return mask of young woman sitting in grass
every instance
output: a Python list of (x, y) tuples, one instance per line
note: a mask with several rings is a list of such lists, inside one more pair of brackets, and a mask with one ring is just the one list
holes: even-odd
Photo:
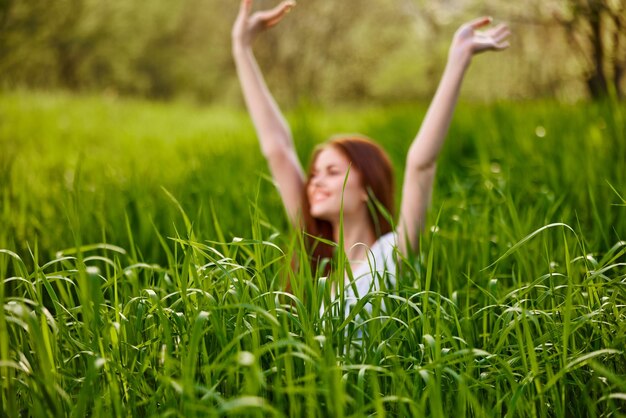
[[(303, 170), (297, 156), (289, 127), (267, 87), (252, 51), (252, 44), (257, 35), (280, 22), (295, 3), (287, 0), (270, 10), (251, 13), (253, 0), (242, 0), (238, 16), (232, 29), (233, 53), (246, 104), (257, 132), (261, 147), (279, 191), (291, 223), (297, 228), (303, 228), (307, 234), (337, 243), (342, 242), (352, 275), (345, 274), (344, 297), (348, 306), (370, 291), (383, 288), (379, 280), (382, 275), (388, 278), (388, 285), (393, 285), (395, 268), (395, 248), (403, 255), (418, 249), (420, 231), (424, 226), (431, 195), (436, 167), (436, 161), (448, 129), (464, 75), (474, 55), (487, 50), (501, 50), (508, 47), (509, 30), (503, 23), (483, 32), (476, 31), (492, 22), (490, 18), (483, 17), (462, 25), (454, 36), (443, 76), (420, 129), (408, 151), (399, 218), (394, 228), (386, 213), (394, 213), (393, 179), (391, 163), (381, 147), (369, 139), (353, 135), (342, 135), (333, 138), (315, 150), (307, 175)], [(317, 268), (320, 261), (333, 256), (333, 246), (318, 241), (311, 246), (313, 268)], [(378, 274), (386, 271), (392, 274)]]

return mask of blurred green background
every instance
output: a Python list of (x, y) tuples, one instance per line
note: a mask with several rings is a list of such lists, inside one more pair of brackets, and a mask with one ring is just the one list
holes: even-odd
[[(218, 225), (228, 238), (250, 233), (250, 203), (258, 199), (270, 225), (287, 230), (282, 207), (270, 181), (241, 94), (231, 56), (230, 29), (240, 4), (235, 0), (198, 0), (145, 2), (78, 0), (1, 0), (0, 11), (0, 248), (13, 249), (24, 255), (35, 248), (49, 258), (57, 251), (80, 243), (109, 242), (127, 247), (135, 245), (146, 259), (158, 260), (163, 253), (155, 234), (172, 236), (184, 229), (178, 209), (162, 188), (170, 191), (188, 213), (199, 236), (215, 240)], [(437, 212), (448, 201), (481, 199), (481, 188), (495, 163), (511, 189), (505, 193), (524, 219), (512, 241), (550, 222), (580, 223), (591, 239), (607, 249), (624, 236), (622, 197), (626, 195), (623, 103), (626, 38), (624, 0), (529, 0), (521, 4), (502, 1), (447, 0), (441, 3), (413, 0), (300, 0), (290, 16), (256, 42), (255, 52), (273, 93), (287, 114), (304, 165), (313, 146), (337, 132), (360, 132), (380, 141), (390, 154), (400, 182), (406, 149), (414, 136), (442, 71), (451, 37), (460, 23), (485, 13), (510, 24), (513, 34), (509, 51), (477, 57), (470, 69), (442, 159), (433, 206)], [(256, 0), (255, 8), (272, 7), (277, 1)]]
[[(617, 416), (624, 411), (626, 232), (626, 88), (626, 0), (441, 0), (300, 0), (289, 17), (255, 44), (255, 53), (292, 129), (300, 159), (305, 165), (314, 146), (337, 132), (359, 132), (378, 140), (390, 154), (399, 188), (407, 149), (416, 133), (441, 74), (451, 36), (460, 23), (484, 13), (511, 24), (511, 49), (475, 58), (438, 163), (435, 191), (420, 253), (407, 273), (407, 288), (380, 299), (385, 306), (399, 306), (384, 322), (368, 321), (363, 344), (344, 345), (343, 318), (319, 320), (319, 282), (304, 268), (292, 269), (295, 244), (243, 102), (230, 52), (230, 29), (240, 4), (237, 0), (128, 1), (124, 0), (0, 0), (0, 349), (0, 416), (112, 416), (251, 416), (243, 401), (301, 415), (335, 416), (369, 414), (408, 416)], [(293, 297), (285, 305), (274, 291), (293, 273)], [(205, 243), (226, 254), (214, 261)], [(278, 1), (256, 0), (256, 8), (272, 7)], [(251, 243), (259, 237), (272, 245)]]
[[(273, 90), (284, 105), (305, 101), (328, 104), (368, 100), (383, 103), (429, 98), (436, 86), (451, 35), (461, 22), (482, 15), (491, 15), (498, 21), (508, 22), (513, 30), (512, 48), (499, 58), (476, 63), (465, 86), (464, 98), (478, 100), (539, 98), (546, 97), (569, 101), (602, 96), (612, 91), (623, 96), (626, 85), (626, 16), (624, 0), (528, 0), (521, 2), (497, 0), (450, 0), (434, 2), (423, 0), (300, 0), (290, 16), (255, 45), (258, 58)], [(182, 98), (203, 103), (233, 104), (240, 102), (240, 94), (230, 54), (230, 28), (240, 5), (237, 0), (155, 0), (147, 2), (120, 0), (101, 1), (95, 0), (1, 0), (0, 5), (0, 86), (5, 89), (20, 87), (96, 92), (112, 96), (128, 95), (162, 99)], [(278, 1), (256, 0), (255, 7), (262, 8), (274, 6)]]

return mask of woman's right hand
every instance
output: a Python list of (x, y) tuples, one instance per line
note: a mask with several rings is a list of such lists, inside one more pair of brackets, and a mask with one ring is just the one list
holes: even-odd
[(238, 15), (232, 29), (232, 34), (233, 46), (249, 47), (256, 36), (261, 32), (279, 23), (285, 15), (295, 6), (295, 2), (290, 0), (283, 1), (277, 6), (272, 9), (261, 11), (251, 14), (253, 0), (242, 0)]

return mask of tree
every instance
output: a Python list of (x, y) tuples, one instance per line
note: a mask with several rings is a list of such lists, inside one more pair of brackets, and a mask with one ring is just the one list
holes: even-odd
[(565, 29), (568, 34), (571, 43), (584, 58), (587, 64), (587, 70), (585, 76), (590, 97), (597, 98), (609, 95), (610, 90), (614, 88), (619, 97), (624, 97), (624, 89), (622, 81), (626, 67), (626, 12), (625, 8), (626, 0), (566, 0), (563, 11), (554, 13), (555, 17)]

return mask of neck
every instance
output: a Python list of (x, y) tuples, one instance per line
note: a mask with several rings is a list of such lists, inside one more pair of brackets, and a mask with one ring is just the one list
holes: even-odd
[[(360, 261), (366, 259), (366, 247), (371, 247), (376, 241), (376, 237), (374, 232), (370, 225), (368, 216), (356, 218), (344, 218), (343, 223), (343, 234), (344, 248), (347, 259), (351, 261)], [(333, 237), (335, 242), (339, 243), (340, 233), (339, 221), (333, 224)]]

